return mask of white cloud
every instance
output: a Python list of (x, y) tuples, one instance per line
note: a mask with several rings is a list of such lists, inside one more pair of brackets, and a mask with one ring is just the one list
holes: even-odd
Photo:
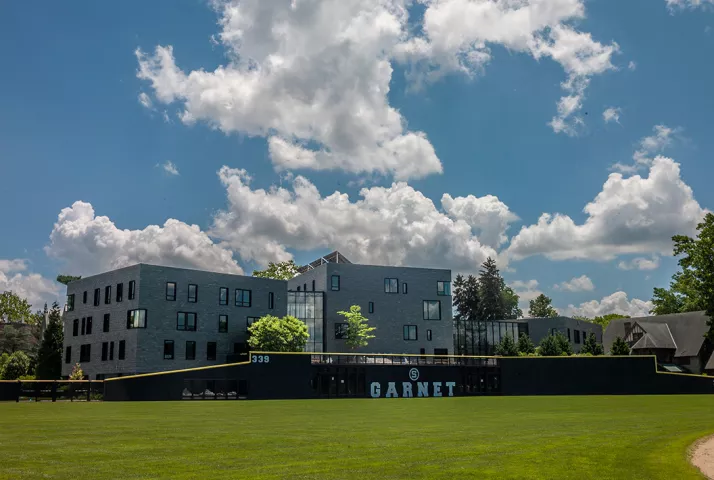
[(575, 277), (568, 281), (565, 281), (559, 284), (554, 285), (553, 289), (564, 291), (572, 292), (593, 291), (595, 287), (591, 279), (587, 275), (583, 275), (579, 277)]
[(50, 305), (54, 301), (59, 301), (61, 294), (61, 289), (59, 284), (36, 273), (24, 273), (28, 270), (27, 262), (22, 259), (14, 259), (12, 260), (0, 259), (0, 292), (11, 291), (20, 297), (26, 299), (33, 307), (33, 311), (42, 308), (45, 302)]
[(679, 10), (685, 9), (706, 8), (710, 7), (714, 4), (714, 0), (665, 0), (668, 9), (672, 12)]
[(145, 92), (141, 92), (138, 97), (139, 103), (143, 106), (148, 109), (152, 109), (153, 105), (151, 99)]
[(643, 137), (639, 142), (639, 146), (633, 155), (634, 163), (630, 165), (619, 163), (613, 164), (612, 169), (624, 173), (633, 173), (641, 169), (651, 166), (653, 160), (655, 155), (662, 152), (672, 144), (674, 138), (681, 132), (681, 128), (672, 128), (665, 125), (656, 125), (653, 129), (653, 135)]
[(178, 176), (179, 172), (176, 166), (173, 162), (169, 161), (166, 161), (162, 166), (163, 170), (169, 174), (174, 176)]
[(620, 117), (621, 109), (617, 107), (608, 107), (603, 113), (603, 118), (606, 124), (612, 121), (617, 123), (621, 123), (619, 121)]
[(622, 261), (618, 263), (618, 268), (624, 270), (654, 270), (658, 268), (660, 264), (660, 256), (654, 255), (650, 258), (638, 257), (633, 259), (629, 261)]
[(529, 317), (528, 311), (530, 307), (530, 301), (533, 300), (543, 293), (539, 288), (539, 282), (534, 279), (523, 281), (518, 280), (511, 283), (509, 285), (519, 297), (519, 307), (522, 310), (524, 317)]
[[(292, 188), (274, 187), (267, 190), (250, 188), (250, 176), (243, 170), (224, 167), (218, 173), (227, 190), (228, 210), (217, 213), (210, 234), (238, 252), (244, 260), (254, 260), (261, 264), (291, 259), (289, 250), (338, 249), (353, 262), (451, 268), (463, 272), (476, 272), (487, 256), (496, 257), (496, 250), (484, 243), (499, 244), (506, 226), (515, 216), (494, 197), (442, 197), (445, 213), (439, 210), (429, 198), (405, 183), (397, 182), (388, 187), (373, 187), (360, 189), (360, 199), (352, 202), (347, 194), (336, 192), (323, 197), (310, 181), (300, 175), (290, 180)], [(486, 239), (483, 243), (478, 235)]]
[(141, 230), (119, 229), (107, 216), (96, 216), (91, 204), (77, 200), (71, 207), (62, 209), (50, 235), (50, 243), (44, 249), (49, 256), (65, 261), (67, 266), (67, 274), (82, 275), (95, 274), (141, 262), (169, 266), (203, 269), (212, 271), (241, 274), (243, 269), (233, 260), (232, 251), (215, 244), (197, 225), (189, 225), (174, 219), (168, 219), (163, 226), (150, 225)]
[(591, 318), (608, 314), (615, 313), (623, 315), (628, 315), (632, 317), (640, 317), (649, 315), (649, 311), (654, 307), (651, 301), (644, 301), (636, 298), (629, 300), (627, 294), (621, 290), (601, 299), (600, 301), (594, 300), (582, 303), (578, 306), (570, 305), (562, 311), (564, 316), (583, 316)]
[(628, 64), (628, 68), (631, 72), (632, 71), (636, 70), (637, 66), (636, 62), (632, 61), (631, 60)]
[(691, 188), (680, 178), (680, 166), (671, 159), (657, 156), (651, 165), (648, 178), (635, 175), (625, 178), (619, 173), (611, 173), (597, 197), (585, 206), (584, 211), (587, 215), (585, 222), (579, 225), (569, 216), (561, 214), (543, 214), (535, 225), (525, 226), (512, 239), (506, 254), (509, 258), (516, 260), (535, 255), (543, 255), (552, 260), (580, 259), (601, 260), (613, 260), (617, 255), (654, 253), (671, 256), (673, 246), (670, 238), (676, 234), (693, 234), (705, 211), (695, 199)]

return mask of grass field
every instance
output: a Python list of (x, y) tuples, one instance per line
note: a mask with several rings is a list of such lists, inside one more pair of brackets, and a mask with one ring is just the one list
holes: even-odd
[(714, 432), (714, 399), (710, 396), (520, 397), (217, 402), (0, 404), (0, 479), (142, 479), (146, 478), (259, 479), (465, 479), (689, 479), (702, 478), (687, 462), (687, 448), (695, 439)]

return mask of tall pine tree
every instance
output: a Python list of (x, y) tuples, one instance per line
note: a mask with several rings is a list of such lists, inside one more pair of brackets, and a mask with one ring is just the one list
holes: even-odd
[(61, 375), (63, 332), (60, 309), (58, 304), (54, 302), (50, 311), (47, 325), (37, 354), (36, 375), (37, 379), (59, 379)]
[(479, 286), (480, 297), (479, 320), (503, 320), (506, 316), (506, 310), (504, 306), (503, 289), (504, 284), (495, 261), (489, 257), (482, 265), (482, 269), (478, 280)]
[(479, 313), (479, 286), (478, 279), (470, 274), (465, 280), (462, 274), (458, 274), (454, 282), (453, 303), (457, 313), (454, 318), (456, 321), (477, 320)]

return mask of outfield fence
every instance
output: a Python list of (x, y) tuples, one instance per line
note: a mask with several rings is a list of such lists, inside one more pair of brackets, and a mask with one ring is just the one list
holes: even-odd
[(59, 401), (84, 402), (99, 401), (103, 400), (104, 385), (102, 380), (5, 380), (0, 382), (0, 401), (13, 401), (17, 402), (26, 401), (50, 401), (54, 402)]

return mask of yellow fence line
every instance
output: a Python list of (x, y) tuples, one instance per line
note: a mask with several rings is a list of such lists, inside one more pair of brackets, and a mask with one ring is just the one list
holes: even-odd
[(105, 380), (29, 380), (25, 379), (21, 380), (0, 380), (0, 383), (61, 383), (103, 383)]

